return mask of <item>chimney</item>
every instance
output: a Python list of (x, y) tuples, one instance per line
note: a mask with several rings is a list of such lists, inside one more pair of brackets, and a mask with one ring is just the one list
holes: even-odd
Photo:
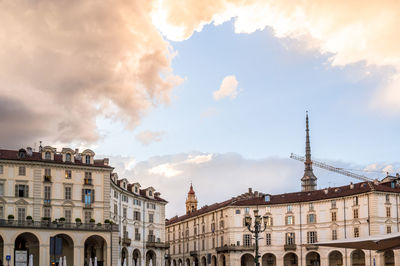
[(32, 148), (31, 147), (27, 147), (26, 151), (27, 149), (27, 154), (30, 158), (32, 155)]
[(159, 192), (155, 192), (154, 195), (156, 197), (158, 197), (162, 194)]
[(252, 188), (248, 188), (248, 193), (251, 194), (252, 194)]
[(353, 189), (354, 187), (354, 185), (351, 181), (350, 185), (350, 189)]

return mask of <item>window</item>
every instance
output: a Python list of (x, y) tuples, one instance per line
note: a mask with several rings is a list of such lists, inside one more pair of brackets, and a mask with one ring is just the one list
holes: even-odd
[(45, 151), (45, 160), (51, 160), (51, 153), (47, 151), (46, 153)]
[(308, 219), (307, 220), (309, 224), (313, 224), (316, 223), (316, 215), (314, 214), (308, 214), (307, 217), (308, 215)]
[(270, 200), (270, 195), (265, 195), (265, 202), (269, 202)]
[(202, 233), (205, 233), (205, 225), (202, 225)]
[(314, 207), (313, 203), (309, 203), (309, 211), (314, 211)]
[(114, 214), (117, 215), (118, 215), (118, 208), (117, 204), (114, 204)]
[(317, 242), (317, 232), (313, 231), (309, 232), (307, 232), (307, 242), (308, 244), (312, 244)]
[(70, 153), (66, 153), (66, 162), (71, 162), (71, 154)]
[(358, 209), (354, 209), (353, 212), (353, 217), (354, 219), (358, 219), (359, 218), (359, 214)]
[(138, 187), (136, 185), (134, 188), (135, 193), (138, 193)]
[(24, 208), (18, 208), (18, 221), (24, 221), (26, 217), (26, 209)]
[(0, 206), (0, 219), (4, 219), (4, 207), (2, 206)]
[(93, 189), (82, 189), (82, 202), (85, 203), (85, 207), (90, 208), (91, 208), (91, 204), (94, 203), (95, 196), (94, 196), (95, 194)]
[(224, 238), (222, 235), (220, 238), (220, 247), (223, 247), (224, 245)]
[(86, 224), (90, 223), (90, 221), (92, 218), (92, 212), (90, 211), (85, 211), (84, 214), (84, 220)]
[(360, 236), (359, 229), (360, 228), (356, 227), (354, 229), (354, 237), (357, 238)]
[(353, 205), (357, 206), (359, 204), (358, 200), (358, 196), (354, 196), (356, 197), (353, 197)]
[(249, 208), (247, 207), (244, 209), (245, 213), (245, 214), (249, 214)]
[(243, 243), (245, 247), (248, 247), (252, 245), (252, 235), (248, 234), (245, 234), (243, 237)]
[(65, 200), (71, 200), (71, 192), (72, 188), (68, 186), (69, 187), (65, 187), (64, 190), (65, 194), (64, 197), (65, 195)]
[(4, 184), (2, 183), (0, 183), (0, 196), (4, 196)]
[(241, 213), (240, 209), (239, 209), (235, 211), (235, 214), (240, 214)]
[(386, 217), (391, 217), (391, 207), (386, 207)]
[(336, 208), (336, 200), (331, 200), (331, 207), (332, 209)]
[(292, 207), (293, 209), (292, 205), (287, 205), (287, 212), (292, 212)]
[(90, 164), (91, 159), (90, 156), (91, 155), (86, 155), (85, 158), (85, 162), (86, 164)]
[(85, 172), (84, 184), (87, 185), (92, 185), (92, 173), (90, 172)]
[(71, 223), (72, 218), (72, 214), (71, 210), (66, 210), (64, 211), (64, 215), (66, 222), (67, 223)]
[(45, 203), (50, 203), (51, 197), (51, 187), (49, 186), (45, 186), (44, 189), (44, 199)]
[(271, 233), (266, 233), (266, 245), (269, 246), (271, 245), (271, 239), (272, 241), (271, 237)]
[(285, 241), (286, 245), (294, 245), (295, 243), (295, 233), (293, 232), (288, 232), (290, 233), (286, 233)]
[(267, 216), (266, 221), (266, 226), (272, 226), (273, 225), (273, 221), (271, 216)]
[(0, 165), (0, 174), (3, 174), (3, 165)]
[(136, 241), (140, 241), (140, 237), (139, 228), (135, 228), (135, 239)]
[(337, 240), (337, 230), (332, 230), (332, 240)]
[(331, 215), (331, 219), (332, 221), (336, 221), (337, 219), (337, 213), (336, 212), (332, 212)]
[(29, 187), (28, 185), (24, 185), (18, 184), (16, 185), (15, 186), (15, 197), (29, 197)]
[(127, 208), (125, 207), (123, 207), (123, 217), (126, 218), (127, 218)]
[(212, 223), (211, 226), (211, 232), (215, 232), (215, 223)]
[(65, 178), (67, 179), (71, 179), (72, 178), (72, 174), (71, 170), (65, 170)]
[(19, 176), (25, 176), (26, 174), (26, 170), (25, 166), (19, 166)]
[(141, 216), (140, 218), (141, 214), (139, 211), (134, 211), (134, 220), (139, 221), (141, 220)]
[(195, 244), (197, 244), (195, 240), (193, 244), (195, 245), (193, 245), (194, 247), (194, 251), (198, 250), (197, 249), (197, 245)]
[(124, 195), (121, 196), (123, 202), (128, 202), (128, 196)]
[(287, 216), (286, 217), (286, 225), (293, 225), (294, 223), (294, 217), (291, 215)]
[(386, 229), (387, 234), (391, 234), (392, 233), (391, 226), (387, 226)]
[(224, 222), (222, 219), (220, 222), (220, 229), (223, 229), (224, 227)]
[(133, 200), (134, 204), (134, 205), (141, 206), (141, 201), (136, 199)]
[(205, 241), (206, 240), (202, 239), (202, 249), (204, 252), (205, 248)]
[(386, 201), (386, 203), (390, 203), (390, 198), (389, 194), (387, 194), (385, 195)]
[(49, 208), (47, 207), (43, 209), (43, 217), (46, 217), (51, 218), (51, 208)]
[(152, 190), (149, 190), (149, 196), (153, 196), (153, 194)]
[(45, 177), (51, 177), (51, 169), (49, 168), (45, 168), (45, 175), (44, 173)]
[(266, 208), (266, 213), (271, 213), (271, 208), (272, 207), (268, 206)]
[(153, 203), (147, 203), (147, 208), (150, 209), (154, 209), (155, 210), (156, 209), (156, 205)]

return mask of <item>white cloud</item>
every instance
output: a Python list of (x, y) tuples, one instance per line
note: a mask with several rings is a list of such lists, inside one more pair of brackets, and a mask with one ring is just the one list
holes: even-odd
[(184, 162), (189, 163), (199, 164), (208, 162), (212, 160), (213, 156), (213, 154), (209, 154), (205, 155), (200, 155), (192, 156), (194, 155), (189, 155), (187, 160)]
[(173, 177), (182, 174), (183, 172), (174, 168), (176, 165), (177, 164), (164, 163), (166, 164), (161, 164), (154, 167), (148, 170), (150, 171), (147, 171), (151, 174), (163, 176), (168, 177)]
[(219, 89), (218, 90), (213, 92), (213, 96), (215, 100), (221, 100), (221, 99), (229, 97), (229, 98), (234, 99), (237, 97), (238, 92), (237, 88), (238, 84), (238, 82), (235, 76), (233, 75), (229, 75), (224, 78)]
[(137, 134), (135, 137), (138, 141), (147, 146), (155, 142), (160, 142), (162, 139), (162, 135), (164, 135), (164, 132), (160, 132), (150, 131), (146, 130), (148, 131), (143, 131)]

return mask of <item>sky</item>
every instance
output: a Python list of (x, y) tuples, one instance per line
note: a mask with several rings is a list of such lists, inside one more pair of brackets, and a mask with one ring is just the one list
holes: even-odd
[[(0, 147), (16, 149), (28, 146), (37, 147), (39, 142), (56, 147), (92, 148), (98, 157), (108, 157), (119, 176), (157, 189), (168, 202), (167, 217), (184, 213), (184, 203), (191, 181), (197, 194), (200, 206), (224, 200), (245, 192), (249, 187), (265, 193), (281, 193), (299, 190), (304, 167), (302, 163), (289, 158), (291, 152), (304, 155), (305, 137), (305, 112), (309, 111), (312, 158), (376, 178), (383, 178), (387, 171), (393, 174), (399, 171), (398, 155), (400, 122), (400, 33), (400, 3), (396, 1), (341, 2), (333, 1), (305, 1), (295, 4), (291, 1), (240, 0), (186, 1), (167, 0), (97, 1), (0, 1), (0, 42), (2, 46), (0, 56)], [(319, 188), (347, 184), (356, 180), (315, 168)]]

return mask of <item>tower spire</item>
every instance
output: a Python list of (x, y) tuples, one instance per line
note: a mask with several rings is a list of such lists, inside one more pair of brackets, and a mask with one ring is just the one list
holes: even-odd
[(186, 201), (186, 213), (188, 214), (192, 212), (197, 210), (197, 198), (194, 191), (192, 184), (192, 182), (191, 181), (190, 187)]
[(315, 190), (317, 185), (316, 183), (317, 177), (314, 175), (312, 167), (311, 153), (311, 149), (309, 131), (309, 124), (308, 111), (306, 111), (306, 150), (305, 148), (306, 156), (305, 154), (306, 159), (304, 163), (305, 164), (305, 168), (303, 178), (301, 179), (302, 183), (302, 191), (310, 191)]

